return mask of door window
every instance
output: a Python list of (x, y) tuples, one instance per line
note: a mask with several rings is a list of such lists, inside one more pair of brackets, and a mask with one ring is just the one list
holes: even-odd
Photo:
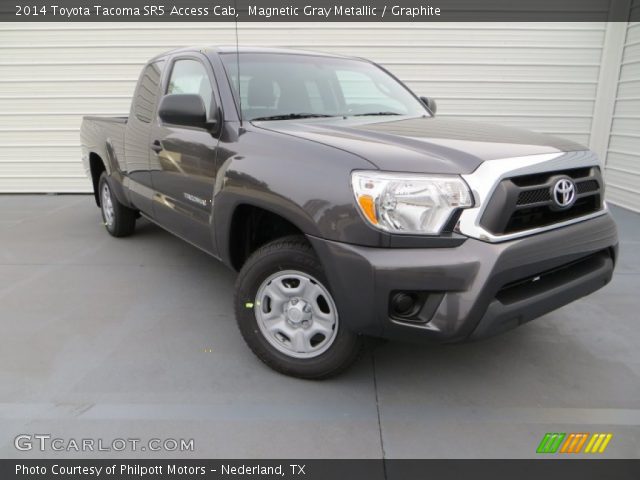
[(204, 102), (208, 119), (213, 109), (213, 92), (210, 80), (204, 65), (199, 61), (191, 59), (184, 59), (175, 61), (167, 89), (167, 94), (196, 94), (200, 95)]

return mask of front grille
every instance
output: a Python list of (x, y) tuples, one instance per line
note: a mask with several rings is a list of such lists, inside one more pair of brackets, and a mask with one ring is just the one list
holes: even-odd
[(543, 189), (529, 190), (520, 192), (518, 196), (517, 205), (527, 205), (536, 203), (545, 202), (551, 200), (551, 196), (550, 189)]
[(591, 176), (592, 167), (583, 167), (579, 168), (555, 171), (524, 175), (511, 178), (511, 180), (516, 186), (523, 187), (534, 186), (548, 183), (552, 177), (563, 176), (568, 176), (576, 180)]
[[(494, 192), (480, 221), (481, 225), (490, 232), (497, 235), (514, 233), (551, 225), (593, 213), (602, 208), (603, 182), (599, 167), (587, 167), (574, 169), (539, 173), (514, 177), (502, 180)], [(568, 209), (560, 209), (555, 203), (552, 197), (552, 188), (560, 177), (569, 177), (574, 181), (576, 188), (576, 202)]]
[(587, 180), (589, 181), (584, 181), (576, 184), (577, 189), (577, 193), (580, 194), (592, 192), (596, 192), (599, 188), (599, 183), (595, 180)]
[(517, 210), (512, 214), (506, 227), (503, 233), (511, 233), (550, 225), (588, 214), (598, 210), (600, 202), (599, 196), (590, 196), (578, 199), (574, 205), (569, 209), (565, 210), (551, 210), (546, 206), (531, 207)]

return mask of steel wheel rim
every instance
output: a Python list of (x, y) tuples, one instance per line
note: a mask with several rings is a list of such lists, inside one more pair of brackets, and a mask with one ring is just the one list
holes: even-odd
[(107, 184), (105, 183), (102, 188), (101, 203), (104, 219), (107, 226), (110, 227), (113, 225), (115, 216), (113, 204), (111, 197), (110, 190)]
[(338, 329), (338, 315), (334, 300), (325, 286), (311, 275), (296, 270), (287, 270), (273, 274), (263, 281), (258, 290), (253, 307), (259, 328), (266, 340), (278, 351), (293, 358), (314, 358), (327, 351), (335, 340)]

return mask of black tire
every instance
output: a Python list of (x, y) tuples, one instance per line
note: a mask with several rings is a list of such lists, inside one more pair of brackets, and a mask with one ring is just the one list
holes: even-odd
[(255, 309), (256, 296), (261, 285), (273, 275), (286, 271), (301, 272), (318, 281), (331, 297), (329, 285), (316, 254), (303, 236), (291, 236), (279, 239), (263, 246), (253, 253), (243, 266), (237, 279), (234, 299), (236, 319), (241, 333), (245, 341), (257, 357), (274, 370), (289, 376), (308, 379), (323, 379), (334, 376), (342, 372), (358, 359), (362, 351), (363, 343), (362, 338), (346, 328), (336, 309), (336, 324), (333, 329), (332, 341), (326, 350), (312, 358), (297, 358), (278, 350), (261, 330)]
[[(102, 217), (106, 229), (113, 237), (123, 237), (131, 235), (134, 231), (137, 214), (136, 211), (131, 209), (120, 203), (114, 194), (109, 183), (107, 174), (104, 171), (99, 178), (98, 192)], [(104, 201), (107, 193), (111, 203), (110, 205)]]

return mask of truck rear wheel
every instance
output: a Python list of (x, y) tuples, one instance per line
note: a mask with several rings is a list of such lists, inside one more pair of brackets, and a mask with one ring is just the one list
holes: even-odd
[(240, 331), (249, 347), (265, 364), (284, 374), (301, 378), (320, 379), (336, 375), (344, 370), (357, 359), (362, 349), (362, 339), (346, 328), (341, 320), (319, 260), (304, 237), (293, 236), (279, 239), (260, 248), (249, 258), (241, 270), (236, 283), (235, 312)]
[(113, 193), (109, 184), (106, 172), (103, 172), (100, 177), (98, 188), (99, 192), (100, 204), (102, 216), (105, 227), (110, 234), (115, 237), (123, 237), (131, 235), (135, 228), (136, 212), (120, 203)]

